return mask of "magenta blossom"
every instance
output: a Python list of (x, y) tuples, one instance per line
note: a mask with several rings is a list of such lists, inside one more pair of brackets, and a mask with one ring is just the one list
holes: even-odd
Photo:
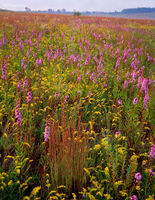
[(50, 127), (48, 122), (46, 122), (45, 130), (44, 134), (44, 138), (45, 142), (47, 142), (49, 138), (50, 132)]
[(118, 101), (119, 106), (120, 105), (122, 105), (122, 100), (120, 98)]
[(20, 110), (20, 101), (18, 98), (15, 109), (15, 114), (16, 124), (20, 127), (22, 124), (22, 120)]
[(60, 92), (55, 92), (55, 96), (54, 94), (55, 98), (55, 99), (59, 99), (58, 98), (60, 94)]
[(30, 90), (27, 94), (27, 103), (29, 104), (32, 100), (32, 92)]
[(128, 81), (126, 79), (124, 82), (124, 88), (125, 90), (128, 86)]
[(118, 131), (115, 133), (115, 137), (119, 137), (120, 135), (120, 131)]
[(141, 84), (141, 92), (146, 91), (147, 91), (147, 85), (148, 79), (146, 78), (144, 78)]
[(149, 98), (149, 96), (148, 91), (145, 95), (144, 100), (144, 109), (146, 110), (148, 104)]
[(130, 197), (130, 200), (138, 200), (137, 196), (136, 195), (132, 195), (134, 196)]
[(141, 173), (137, 172), (139, 173), (136, 173), (134, 177), (135, 177), (137, 184), (142, 178), (142, 177)]
[(64, 103), (66, 104), (68, 102), (69, 96), (70, 95), (66, 95), (65, 98)]
[(155, 145), (152, 145), (149, 155), (150, 158), (154, 159), (155, 157)]
[(138, 97), (134, 98), (133, 103), (134, 105), (138, 103), (138, 98), (136, 98)]
[(155, 174), (153, 171), (153, 170), (150, 169), (149, 172), (151, 176), (154, 176)]

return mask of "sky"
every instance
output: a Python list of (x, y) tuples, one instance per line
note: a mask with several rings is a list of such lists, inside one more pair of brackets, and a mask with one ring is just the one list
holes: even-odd
[(25, 7), (29, 7), (33, 10), (46, 10), (50, 8), (55, 10), (64, 8), (69, 11), (74, 11), (72, 10), (81, 11), (102, 11), (107, 12), (116, 11), (120, 11), (125, 8), (129, 8), (146, 7), (155, 7), (155, 0), (0, 0), (0, 8), (14, 10), (16, 11), (21, 10), (25, 10)]

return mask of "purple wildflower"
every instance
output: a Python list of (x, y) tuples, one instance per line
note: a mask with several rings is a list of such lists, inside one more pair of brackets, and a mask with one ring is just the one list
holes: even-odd
[(128, 86), (128, 81), (126, 79), (124, 82), (124, 88), (125, 90)]
[(66, 104), (68, 102), (69, 96), (70, 95), (66, 95), (65, 98), (64, 103)]
[(20, 101), (18, 98), (15, 109), (15, 114), (16, 124), (19, 126), (21, 126), (22, 122), (21, 124), (22, 120), (20, 112), (20, 108), (19, 110), (20, 106)]
[(135, 83), (135, 80), (137, 76), (136, 71), (137, 70), (134, 70), (131, 75), (132, 77), (132, 82)]
[(25, 89), (28, 83), (27, 78), (25, 81), (24, 79), (22, 91), (25, 91)]
[(147, 85), (148, 79), (146, 78), (144, 78), (141, 84), (141, 92), (144, 91), (148, 90), (147, 89)]
[(88, 69), (86, 74), (88, 75), (86, 76), (90, 75), (90, 73)]
[(155, 157), (155, 145), (152, 145), (151, 148), (149, 155), (150, 158), (154, 159)]
[(81, 81), (81, 77), (78, 77), (78, 82), (80, 82)]
[(91, 97), (92, 96), (92, 92), (89, 92), (88, 96)]
[(137, 87), (139, 88), (142, 83), (142, 79), (141, 75), (138, 79)]
[(49, 138), (50, 131), (50, 127), (48, 122), (46, 122), (45, 130), (44, 134), (44, 138), (45, 142), (47, 142)]
[(36, 61), (36, 66), (40, 66), (39, 65), (41, 66), (43, 63), (43, 62), (42, 58), (38, 59)]
[(139, 173), (136, 173), (134, 177), (135, 177), (136, 181), (137, 184), (142, 178), (142, 177), (141, 173), (137, 172)]
[(120, 105), (122, 105), (122, 100), (120, 98), (118, 101), (119, 106)]
[(3, 80), (7, 80), (6, 72), (7, 66), (6, 64), (1, 67), (2, 74), (2, 78)]
[(21, 62), (21, 66), (24, 67), (25, 61), (25, 59), (22, 59)]
[(130, 200), (138, 200), (137, 196), (136, 195), (132, 195), (134, 196), (130, 197)]
[(119, 83), (120, 77), (120, 76), (117, 76), (117, 80)]
[(138, 97), (134, 98), (133, 103), (134, 105), (138, 103), (138, 98), (136, 98)]
[(120, 135), (120, 131), (118, 131), (115, 133), (115, 137), (119, 137)]
[(22, 85), (22, 81), (20, 79), (19, 82), (17, 86), (19, 88), (21, 88)]
[(55, 96), (54, 94), (55, 98), (55, 99), (59, 99), (58, 98), (60, 94), (60, 92), (55, 92)]
[(27, 103), (29, 104), (31, 102), (32, 98), (32, 92), (30, 90), (27, 94)]
[(144, 109), (146, 110), (148, 104), (149, 96), (148, 91), (145, 95), (144, 100)]
[(79, 96), (81, 93), (81, 91), (78, 91)]
[(153, 171), (153, 170), (150, 169), (149, 172), (151, 176), (154, 176), (155, 174)]

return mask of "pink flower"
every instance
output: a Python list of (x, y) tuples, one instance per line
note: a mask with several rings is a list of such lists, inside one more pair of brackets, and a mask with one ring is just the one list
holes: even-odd
[(138, 103), (138, 98), (136, 98), (138, 97), (134, 98), (133, 103), (134, 105)]
[(116, 137), (119, 137), (120, 135), (120, 131), (117, 131), (115, 134)]
[(119, 106), (120, 105), (122, 105), (122, 100), (120, 98), (118, 101)]
[(138, 79), (138, 82), (137, 87), (139, 88), (142, 82), (142, 78), (141, 75)]
[(132, 195), (134, 196), (130, 197), (130, 200), (138, 200), (137, 196), (136, 195)]
[(44, 138), (45, 142), (49, 139), (50, 129), (49, 123), (47, 121), (46, 124), (44, 135)]
[(141, 93), (143, 91), (147, 91), (147, 85), (148, 79), (144, 78), (141, 84)]
[(142, 178), (142, 177), (141, 173), (137, 172), (139, 173), (136, 173), (134, 177), (135, 177), (137, 184)]
[(60, 94), (59, 92), (55, 92), (55, 96), (54, 94), (55, 98), (55, 99), (59, 99), (58, 98)]
[(128, 81), (126, 79), (124, 82), (124, 88), (125, 90), (128, 86)]
[(155, 174), (153, 171), (153, 170), (150, 169), (149, 171), (150, 175), (154, 176)]
[(32, 98), (32, 92), (30, 90), (27, 94), (27, 103), (29, 104), (31, 102)]
[(152, 145), (149, 155), (150, 158), (154, 159), (155, 157), (155, 145)]
[(148, 91), (145, 95), (144, 100), (144, 109), (146, 110), (148, 104), (149, 96)]
[(66, 95), (65, 98), (64, 102), (65, 104), (68, 103), (69, 95)]
[(20, 101), (18, 98), (15, 109), (15, 114), (16, 124), (19, 126), (23, 125), (22, 124), (22, 120), (20, 110)]

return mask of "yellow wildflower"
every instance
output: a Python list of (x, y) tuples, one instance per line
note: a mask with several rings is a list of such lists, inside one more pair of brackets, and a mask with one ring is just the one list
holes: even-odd
[(95, 151), (96, 150), (99, 150), (101, 148), (100, 144), (98, 144), (94, 146)]
[(149, 198), (145, 199), (148, 200), (154, 200), (154, 195), (149, 195)]
[(111, 194), (104, 194), (104, 196), (105, 196), (107, 200), (112, 199), (110, 195)]
[(136, 186), (136, 190), (140, 191), (138, 190), (140, 190), (140, 186)]
[(32, 190), (31, 195), (32, 196), (36, 196), (39, 191), (41, 188), (41, 186), (37, 186), (39, 187), (36, 187)]
[(11, 179), (8, 183), (8, 186), (11, 185), (13, 181)]

